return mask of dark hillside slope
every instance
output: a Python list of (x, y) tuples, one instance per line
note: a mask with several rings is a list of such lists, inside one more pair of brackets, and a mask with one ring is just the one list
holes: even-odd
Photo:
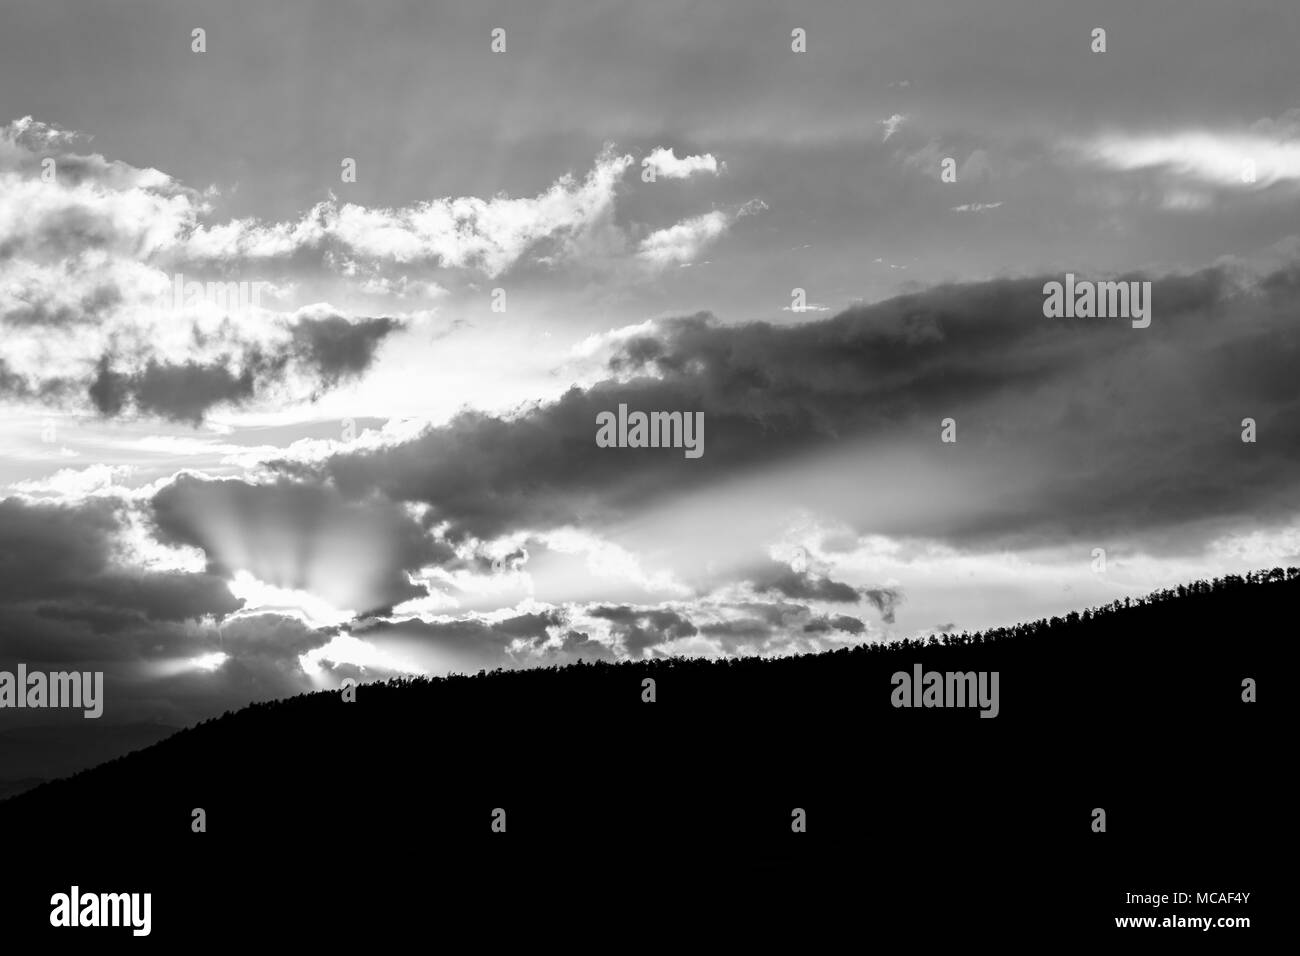
[[(26, 892), (47, 893), (71, 872), (129, 874), (157, 890), (177, 879), (309, 894), (319, 889), (286, 879), (307, 861), (358, 899), (415, 892), (393, 885), (406, 864), (454, 886), (506, 883), (585, 896), (593, 882), (616, 899), (702, 887), (818, 887), (804, 903), (844, 890), (885, 908), (906, 905), (905, 886), (1005, 912), (1009, 894), (1024, 899), (1023, 918), (1099, 919), (1132, 911), (1119, 906), (1125, 890), (1249, 888), (1270, 848), (1274, 784), (1284, 757), (1275, 725), (1278, 645), (1292, 636), (1300, 573), (1280, 571), (1193, 585), (1140, 601), (998, 631), (776, 660), (660, 660), (361, 685), (352, 704), (333, 691), (253, 706), (185, 730), (145, 750), (0, 803), (0, 832), (10, 847), (29, 842), (38, 861), (54, 853), (70, 864), (41, 875)], [(999, 714), (988, 720), (972, 708), (894, 708), (890, 675), (918, 664), (925, 670), (999, 672)], [(1244, 678), (1258, 681), (1260, 703), (1242, 702)], [(1099, 806), (1107, 812), (1107, 833), (1092, 833), (1091, 814)], [(207, 833), (191, 833), (191, 810), (206, 810)], [(791, 832), (793, 808), (807, 811), (807, 833)], [(507, 833), (491, 832), (493, 809), (506, 810)], [(656, 681), (656, 702), (642, 702), (643, 679)]]

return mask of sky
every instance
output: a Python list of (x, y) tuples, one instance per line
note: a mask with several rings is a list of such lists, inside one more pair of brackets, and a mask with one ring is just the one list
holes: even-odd
[[(6, 0), (0, 23), (0, 666), (105, 671), (105, 727), (183, 726), (250, 702), (365, 679), (670, 655), (788, 654), (1032, 620), (1218, 574), (1297, 562), (1300, 93), (1294, 68), (1300, 13), (1291, 2), (1020, 2), (739, 3), (117, 2)], [(1150, 282), (1151, 322), (1044, 316), (1044, 283), (1078, 278)], [(598, 446), (597, 418), (619, 408), (703, 415), (704, 451)], [(66, 713), (0, 713), (0, 740), (48, 723), (81, 730)], [(24, 775), (54, 773), (27, 751)]]

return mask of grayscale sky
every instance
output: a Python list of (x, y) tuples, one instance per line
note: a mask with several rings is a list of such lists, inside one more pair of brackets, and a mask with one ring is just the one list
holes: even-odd
[[(1297, 561), (1300, 129), (1299, 10), (1293, 2), (918, 0), (895, 2), (253, 2), (5, 0), (0, 26), (0, 664), (107, 672), (106, 722), (184, 724), (245, 702), (368, 677), (662, 654), (780, 654), (1032, 619), (1225, 572)], [(1151, 282), (1152, 323), (1043, 316), (1043, 285), (1066, 276)], [(596, 415), (618, 408), (705, 413), (705, 452), (596, 447)], [(177, 282), (260, 283), (257, 302), (175, 301)], [(957, 442), (940, 441), (943, 419), (955, 420)]]

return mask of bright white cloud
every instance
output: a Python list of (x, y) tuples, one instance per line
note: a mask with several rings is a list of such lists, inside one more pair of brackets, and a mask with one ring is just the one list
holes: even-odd
[(655, 176), (671, 179), (684, 179), (698, 173), (706, 173), (717, 175), (725, 169), (725, 164), (721, 163), (710, 153), (699, 155), (689, 155), (678, 158), (671, 147), (657, 147), (642, 160), (642, 167), (654, 170)]
[(245, 601), (244, 607), (230, 618), (265, 612), (273, 612), (295, 617), (312, 627), (324, 627), (340, 625), (356, 617), (354, 610), (336, 608), (323, 599), (304, 591), (277, 587), (264, 583), (245, 570), (238, 570), (227, 585), (232, 595)]
[(766, 209), (766, 204), (757, 200), (753, 200), (731, 213), (718, 210), (684, 220), (672, 226), (652, 232), (642, 240), (638, 250), (638, 255), (642, 261), (656, 268), (693, 261), (707, 247), (727, 232), (738, 219)]
[(879, 121), (884, 128), (884, 134), (882, 142), (887, 141), (900, 128), (907, 118), (904, 114), (895, 113), (886, 119)]
[(128, 466), (117, 466), (105, 464), (98, 464), (80, 469), (61, 469), (48, 478), (28, 480), (15, 483), (9, 486), (9, 491), (37, 498), (59, 501), (77, 501), (92, 496), (113, 493), (116, 479), (130, 473), (132, 469)]
[(424, 675), (428, 672), (418, 665), (400, 658), (350, 634), (338, 634), (327, 643), (300, 656), (298, 661), (304, 672), (318, 680), (323, 676), (325, 668), (341, 664), (399, 674)]
[(357, 259), (373, 264), (422, 262), (443, 267), (477, 269), (489, 277), (497, 277), (519, 261), (530, 248), (543, 240), (554, 240), (562, 250), (580, 242), (585, 233), (601, 224), (612, 211), (619, 182), (634, 159), (608, 148), (599, 155), (592, 170), (580, 181), (570, 174), (563, 175), (546, 191), (534, 197), (512, 198), (508, 196), (441, 198), (397, 208), (370, 208), (351, 203), (340, 204), (334, 196), (318, 204), (298, 221), (264, 224), (250, 218), (213, 226), (197, 226), (182, 240), (181, 250), (190, 258), (218, 260), (284, 258), (302, 249), (333, 250), (345, 263)]
[(1217, 186), (1262, 187), (1279, 182), (1300, 180), (1300, 139), (1284, 128), (1272, 126), (1273, 135), (1266, 135), (1260, 127), (1245, 133), (1223, 133), (1207, 131), (1188, 131), (1149, 135), (1109, 134), (1075, 147), (1086, 157), (1105, 166), (1120, 170), (1163, 169), (1177, 176)]

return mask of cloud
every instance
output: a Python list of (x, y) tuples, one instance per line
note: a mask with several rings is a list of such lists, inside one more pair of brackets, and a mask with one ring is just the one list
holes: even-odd
[[(187, 246), (209, 207), (206, 198), (158, 172), (71, 151), (83, 138), (26, 118), (0, 128), (0, 324), (6, 336), (5, 356), (0, 362), (0, 395), (79, 409), (89, 406), (103, 415), (134, 413), (196, 423), (215, 405), (243, 405), (270, 393), (300, 401), (366, 371), (380, 341), (401, 327), (389, 318), (348, 319), (321, 305), (283, 314), (242, 301), (247, 279), (204, 284), (191, 275), (189, 281), (216, 298), (212, 302), (187, 292), (185, 302), (173, 301), (173, 284), (187, 285), (169, 271), (184, 263)], [(53, 161), (52, 178), (43, 176), (45, 159)], [(239, 289), (239, 303), (226, 296), (231, 289)]]
[[(376, 646), (399, 647), (413, 659), (431, 662), (431, 669), (441, 673), (454, 672), (468, 673), (483, 669), (518, 666), (522, 663), (538, 663), (538, 657), (556, 658), (556, 651), (543, 649), (554, 632), (563, 626), (563, 617), (557, 610), (502, 615), (494, 621), (475, 617), (456, 620), (425, 621), (417, 619), (402, 621), (379, 621), (354, 631), (359, 637)], [(560, 642), (560, 652), (592, 658), (605, 655), (586, 646), (583, 638), (567, 637)]]
[(473, 269), (491, 278), (501, 275), (543, 240), (551, 243), (548, 259), (572, 253), (590, 231), (603, 224), (612, 211), (619, 182), (634, 159), (607, 147), (581, 182), (571, 174), (562, 175), (548, 190), (534, 197), (449, 197), (423, 201), (400, 208), (371, 208), (331, 198), (318, 204), (295, 222), (268, 223), (246, 218), (210, 227), (196, 224), (182, 237), (181, 250), (191, 261), (287, 260), (306, 250), (342, 263), (362, 262), (370, 265), (423, 263), (448, 268)]
[(777, 562), (772, 562), (752, 571), (748, 578), (757, 592), (775, 592), (789, 598), (846, 603), (857, 603), (862, 597), (858, 589), (846, 584), (815, 575), (807, 571), (796, 571), (787, 565)]
[(361, 613), (382, 611), (428, 593), (424, 586), (411, 583), (409, 574), (423, 567), (452, 559), (452, 551), (432, 538), (402, 507), (378, 495), (349, 501), (332, 488), (283, 481), (260, 485), (236, 479), (212, 480), (184, 474), (155, 493), (149, 505), (159, 541), (168, 545), (202, 548), (210, 572), (232, 579), (241, 570), (271, 588), (308, 592), (335, 607)]
[(184, 624), (206, 618), (220, 618), (237, 610), (243, 604), (229, 592), (222, 577), (205, 572), (151, 571), (121, 560), (128, 504), (112, 497), (97, 497), (76, 504), (27, 501), (16, 498), (0, 499), (0, 632), (5, 635), (3, 657), (13, 660), (62, 661), (126, 660), (179, 652), (190, 641)]
[[(777, 655), (803, 652), (856, 642), (867, 629), (863, 622), (849, 615), (820, 616), (801, 604), (751, 602), (736, 604), (699, 605), (689, 611), (683, 607), (596, 603), (456, 619), (375, 621), (355, 630), (354, 636), (376, 652), (403, 655), (411, 667), (422, 661), (432, 673), (471, 672), (481, 669), (529, 667), (597, 660), (611, 661), (683, 653), (718, 656), (735, 653)], [(324, 646), (311, 657), (329, 659)]]
[(839, 631), (852, 635), (859, 635), (864, 632), (865, 626), (861, 620), (845, 615), (837, 615), (833, 617), (817, 618), (804, 625), (803, 630), (807, 633), (825, 633), (833, 631)]
[[(70, 150), (85, 137), (61, 131), (27, 117), (0, 128), (0, 263), (22, 257), (41, 261), (90, 252), (141, 259), (163, 252), (171, 247), (204, 207), (203, 197), (155, 169), (139, 169), (95, 155), (81, 155)], [(47, 168), (54, 170), (55, 182), (46, 182), (42, 177)]]
[(588, 616), (609, 622), (614, 636), (618, 639), (626, 653), (634, 659), (644, 656), (644, 651), (671, 641), (696, 635), (699, 631), (690, 621), (675, 611), (667, 609), (639, 609), (627, 606), (598, 606), (588, 610)]
[(860, 619), (847, 615), (829, 616), (815, 613), (806, 605), (786, 602), (774, 603), (750, 602), (711, 609), (710, 620), (701, 622), (699, 627), (701, 638), (715, 647), (715, 653), (729, 655), (748, 655), (779, 656), (820, 651), (835, 647), (859, 643), (868, 628)]
[[(550, 268), (627, 252), (627, 238), (613, 216), (620, 183), (633, 158), (606, 146), (584, 177), (567, 172), (535, 196), (443, 197), (392, 208), (367, 207), (329, 197), (295, 219), (271, 222), (250, 218), (214, 221), (215, 192), (200, 193), (159, 172), (75, 151), (84, 138), (27, 118), (0, 127), (0, 323), (8, 338), (0, 368), (0, 389), (8, 397), (110, 414), (142, 414), (195, 423), (217, 405), (246, 406), (270, 399), (303, 402), (366, 370), (377, 342), (400, 328), (391, 318), (353, 318), (324, 304), (283, 312), (259, 306), (226, 309), (223, 303), (174, 301), (173, 282), (273, 284), (277, 301), (296, 294), (305, 278), (351, 280), (360, 294), (437, 296), (446, 290), (426, 275), (408, 275), (408, 268), (456, 270), (497, 278), (524, 260)], [(656, 267), (685, 262), (762, 204), (749, 203), (738, 209), (706, 213), (645, 237), (636, 259)], [(711, 155), (676, 157), (671, 150), (656, 150), (651, 159), (669, 178), (722, 169)], [(45, 175), (44, 159), (53, 159), (52, 176)]]
[[(118, 725), (138, 719), (182, 725), (258, 700), (288, 696), (321, 686), (302, 668), (300, 659), (337, 640), (337, 630), (313, 627), (288, 613), (250, 613), (243, 600), (233, 594), (224, 567), (189, 570), (148, 566), (132, 540), (141, 504), (126, 498), (102, 495), (74, 503), (0, 499), (0, 664), (10, 670), (19, 661), (33, 668), (102, 670), (105, 674), (105, 723)], [(336, 554), (337, 545), (315, 541), (306, 533), (296, 555), (308, 563)], [(268, 561), (284, 554), (286, 546), (268, 536), (257, 539), (256, 547), (269, 547)], [(57, 721), (59, 714), (37, 712), (28, 716), (33, 721)], [(364, 536), (357, 538), (363, 555), (370, 556)], [(172, 509), (163, 518), (184, 525)], [(235, 534), (248, 533), (247, 527), (235, 527)], [(402, 554), (400, 541), (392, 553)]]
[[(411, 270), (452, 269), (497, 278), (525, 260), (552, 269), (581, 262), (586, 267), (629, 252), (628, 238), (613, 215), (620, 184), (634, 158), (606, 146), (583, 178), (567, 172), (536, 196), (444, 197), (392, 208), (367, 207), (329, 197), (297, 218), (271, 222), (250, 218), (214, 221), (215, 192), (200, 193), (159, 172), (76, 151), (85, 138), (27, 118), (0, 127), (0, 325), (6, 333), (6, 353), (0, 361), (0, 393), (10, 398), (115, 416), (139, 415), (197, 424), (215, 407), (252, 407), (274, 400), (280, 405), (306, 402), (368, 371), (380, 342), (405, 327), (393, 318), (350, 316), (324, 302), (285, 311), (243, 302), (243, 289), (270, 286), (274, 303), (296, 298), (304, 280), (329, 281), (365, 295), (442, 295), (445, 287)], [(756, 200), (733, 209), (706, 212), (644, 236), (632, 260), (655, 269), (688, 264), (742, 218), (766, 207)], [(650, 154), (651, 164), (671, 178), (722, 170), (712, 154), (681, 157), (662, 147)], [(227, 290), (239, 288), (239, 307), (228, 301)]]
[(872, 588), (861, 591), (863, 597), (880, 611), (884, 623), (894, 623), (896, 610), (902, 599), (902, 593), (897, 588)]
[(287, 351), (293, 362), (310, 370), (323, 387), (332, 387), (343, 380), (360, 376), (370, 365), (380, 342), (402, 326), (400, 322), (389, 318), (375, 318), (358, 321), (350, 321), (338, 315), (305, 318), (293, 326)]
[(688, 155), (681, 158), (675, 157), (673, 149), (669, 147), (658, 147), (647, 155), (642, 161), (642, 167), (653, 169), (656, 176), (671, 179), (685, 179), (697, 173), (709, 173), (717, 176), (725, 167), (712, 154)]
[[(380, 499), (349, 503), (331, 491), (280, 483), (262, 486), (181, 476), (143, 503), (104, 495), (73, 504), (6, 499), (0, 502), (0, 629), (7, 635), (0, 662), (69, 662), (106, 669), (114, 721), (148, 716), (186, 723), (241, 703), (300, 692), (351, 675), (371, 677), (397, 673), (432, 673), (638, 657), (692, 641), (697, 651), (714, 655), (742, 650), (783, 654), (819, 646), (808, 640), (843, 640), (863, 633), (862, 621), (845, 615), (818, 616), (802, 605), (753, 601), (737, 604), (709, 602), (694, 609), (708, 625), (699, 627), (684, 607), (595, 603), (435, 620), (358, 618), (347, 628), (315, 626), (288, 608), (267, 606), (239, 582), (246, 569), (283, 595), (298, 587), (344, 607), (392, 603), (414, 591), (403, 569), (453, 558), (397, 508)], [(207, 561), (199, 570), (149, 569), (130, 545), (132, 510), (143, 506), (158, 547), (200, 547)], [(837, 601), (841, 585), (809, 579), (793, 586), (777, 581), (776, 591), (800, 591)], [(149, 694), (119, 693), (126, 683), (149, 682)]]
[(288, 329), (288, 338), (267, 352), (256, 346), (246, 347), (240, 355), (224, 354), (212, 362), (161, 362), (151, 356), (137, 371), (118, 371), (121, 356), (102, 356), (86, 392), (98, 413), (115, 418), (131, 408), (141, 414), (198, 425), (212, 407), (222, 405), (239, 406), (279, 384), (295, 378), (310, 392), (333, 387), (344, 379), (357, 377), (370, 366), (379, 343), (401, 325), (387, 317), (353, 322), (336, 315), (304, 318)]
[(661, 267), (669, 264), (690, 262), (708, 245), (725, 233), (733, 220), (723, 211), (715, 211), (684, 220), (672, 226), (652, 232), (642, 240), (638, 253), (645, 262)]
[(113, 493), (122, 489), (114, 487), (117, 479), (127, 476), (131, 470), (130, 466), (101, 463), (78, 469), (61, 469), (47, 478), (22, 481), (12, 484), (9, 490), (26, 497), (74, 503), (90, 496)]
[(411, 298), (438, 298), (446, 295), (448, 290), (431, 280), (412, 279), (406, 275), (391, 277), (380, 275), (364, 280), (358, 289), (363, 293), (373, 295), (393, 296), (400, 299)]
[(1217, 187), (1261, 188), (1281, 182), (1294, 182), (1300, 179), (1300, 110), (1292, 110), (1276, 120), (1264, 119), (1245, 130), (1233, 131), (1200, 129), (1153, 133), (1109, 133), (1075, 144), (1071, 147), (1090, 161), (1121, 171), (1156, 170), (1176, 178)]
[(894, 623), (896, 610), (903, 598), (900, 589), (887, 587), (856, 587), (806, 569), (797, 570), (782, 562), (772, 561), (741, 574), (758, 594), (777, 594), (782, 597), (803, 601), (816, 601), (832, 603), (859, 603), (865, 601), (877, 609), (885, 623)]
[(690, 263), (706, 248), (727, 232), (741, 218), (767, 209), (766, 203), (755, 200), (745, 204), (733, 212), (717, 210), (681, 221), (672, 226), (652, 232), (643, 239), (638, 248), (638, 255), (642, 261), (658, 269), (674, 263)]
[[(608, 336), (592, 349), (608, 353), (605, 379), (505, 417), (469, 411), (406, 442), (308, 462), (282, 461), (272, 467), (306, 481), (330, 481), (350, 497), (378, 489), (394, 501), (423, 502), (453, 541), (580, 524), (591, 531), (761, 467), (806, 465), (810, 482), (819, 456), (862, 455), (862, 464), (836, 466), (836, 475), (869, 467), (881, 484), (875, 495), (853, 494), (847, 478), (816, 500), (851, 525), (883, 534), (930, 536), (957, 543), (1039, 540), (1045, 535), (1158, 534), (1180, 526), (1286, 512), (1300, 430), (1289, 360), (1300, 334), (1288, 317), (1300, 283), (1295, 263), (1261, 276), (1224, 266), (1152, 279), (1152, 329), (1134, 331), (1125, 321), (1044, 319), (1042, 287), (1053, 276), (944, 285), (792, 326), (725, 325), (705, 315), (663, 320), (631, 336)], [(596, 415), (625, 403), (631, 409), (702, 410), (707, 424), (707, 453), (690, 462), (649, 449), (602, 450), (594, 442)], [(1239, 442), (1240, 419), (1250, 414), (1269, 439), (1252, 446)], [(955, 449), (938, 442), (940, 421), (955, 416), (961, 437)], [(892, 489), (912, 484), (914, 495), (901, 497)]]
[(879, 121), (880, 125), (884, 126), (884, 133), (882, 142), (888, 141), (898, 130), (907, 119), (904, 114), (895, 113), (886, 119)]

